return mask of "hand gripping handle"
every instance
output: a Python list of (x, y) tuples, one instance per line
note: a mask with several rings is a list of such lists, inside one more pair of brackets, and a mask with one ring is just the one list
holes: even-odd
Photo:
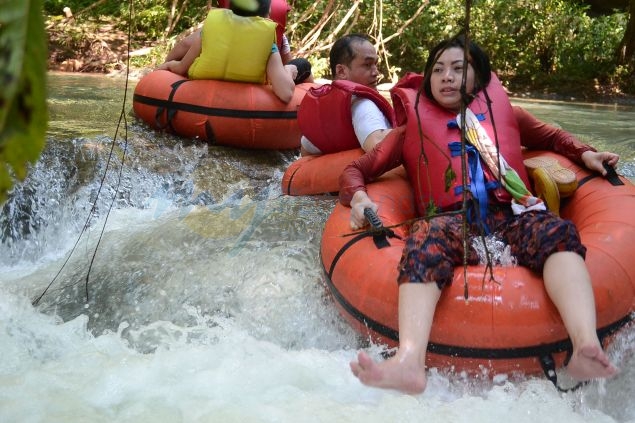
[(376, 213), (370, 208), (365, 208), (364, 210), (364, 214), (366, 218), (374, 230), (375, 229), (379, 229), (383, 228), (383, 225), (380, 219)]

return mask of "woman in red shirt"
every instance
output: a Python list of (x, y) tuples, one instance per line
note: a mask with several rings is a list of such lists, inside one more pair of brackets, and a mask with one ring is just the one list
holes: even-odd
[[(579, 380), (613, 376), (617, 371), (602, 349), (596, 333), (595, 303), (589, 274), (584, 261), (585, 251), (574, 224), (546, 210), (543, 204), (526, 189), (528, 185), (522, 164), (521, 146), (554, 150), (595, 171), (605, 174), (603, 161), (614, 167), (620, 156), (607, 152), (599, 152), (581, 143), (568, 133), (542, 123), (521, 108), (512, 108), (509, 100), (492, 102), (495, 120), (486, 113), (475, 113), (489, 97), (487, 91), (500, 92), (503, 88), (492, 74), (488, 57), (475, 43), (465, 44), (465, 37), (459, 36), (440, 43), (432, 50), (425, 66), (421, 101), (417, 103), (424, 139), (441, 147), (449, 130), (448, 117), (459, 119), (463, 116), (479, 136), (470, 140), (477, 144), (476, 162), (482, 170), (484, 182), (500, 182), (478, 199), (485, 208), (467, 215), (470, 238), (489, 231), (506, 241), (518, 263), (542, 274), (546, 291), (558, 310), (572, 342), (573, 352), (566, 369), (572, 377)], [(470, 265), (479, 261), (474, 250), (464, 251), (461, 234), (464, 215), (457, 213), (421, 220), (413, 225), (399, 264), (399, 349), (394, 356), (380, 363), (375, 362), (364, 352), (359, 353), (356, 361), (351, 362), (352, 372), (366, 385), (397, 390), (413, 394), (422, 392), (426, 388), (425, 357), (435, 309), (443, 287), (451, 283), (454, 268), (463, 264), (464, 252)], [(365, 184), (394, 167), (404, 164), (413, 189), (418, 212), (423, 216), (432, 204), (437, 212), (456, 210), (461, 204), (443, 182), (450, 154), (439, 148), (426, 147), (419, 135), (415, 114), (412, 110), (405, 125), (397, 129), (372, 151), (347, 167), (340, 178), (340, 202), (351, 207), (351, 228), (358, 229), (365, 226), (364, 208), (378, 209), (366, 193)], [(497, 128), (505, 128), (504, 139), (491, 142), (497, 135), (492, 129), (494, 120)], [(466, 68), (465, 95), (460, 91), (465, 64)], [(459, 161), (453, 161), (456, 174), (460, 174)], [(465, 115), (460, 114), (463, 102), (468, 103)], [(468, 52), (467, 63), (463, 62), (466, 48)]]

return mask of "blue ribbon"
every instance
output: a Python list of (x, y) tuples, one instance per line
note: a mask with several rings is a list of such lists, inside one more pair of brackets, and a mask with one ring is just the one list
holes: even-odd
[[(478, 221), (482, 226), (486, 234), (490, 233), (486, 220), (488, 209), (488, 195), (487, 190), (498, 187), (498, 182), (491, 183), (486, 183), (485, 179), (485, 175), (481, 165), (480, 156), (476, 148), (471, 145), (466, 145), (465, 148), (468, 160), (468, 167), (470, 183), (469, 189), (478, 204), (478, 215), (475, 215), (472, 205), (470, 204), (467, 215), (468, 222), (472, 223)], [(461, 155), (461, 142), (452, 142), (448, 144), (450, 151), (452, 157), (456, 157)], [(456, 187), (455, 194), (460, 194), (464, 187)]]

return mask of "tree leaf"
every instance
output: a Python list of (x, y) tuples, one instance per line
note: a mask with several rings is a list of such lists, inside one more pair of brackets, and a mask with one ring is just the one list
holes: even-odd
[(29, 165), (38, 159), (45, 143), (48, 115), (46, 101), (46, 70), (47, 50), (42, 11), (42, 0), (0, 0), (0, 83), (2, 87), (0, 91), (0, 204), (6, 199), (6, 194), (12, 188), (14, 177), (21, 180), (25, 178)]

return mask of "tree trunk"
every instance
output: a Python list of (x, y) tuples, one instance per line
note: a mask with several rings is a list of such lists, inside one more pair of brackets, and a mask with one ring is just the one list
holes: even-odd
[(629, 0), (629, 17), (626, 31), (617, 51), (617, 60), (619, 64), (626, 64), (632, 61), (635, 61), (635, 0)]

